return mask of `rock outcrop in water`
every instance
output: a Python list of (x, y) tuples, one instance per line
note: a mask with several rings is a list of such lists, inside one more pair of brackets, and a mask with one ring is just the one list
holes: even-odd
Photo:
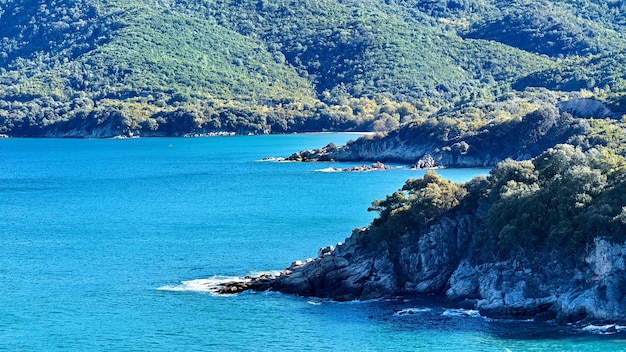
[[(626, 171), (604, 170), (599, 156), (607, 150), (582, 152), (566, 145), (543, 154), (532, 162), (500, 164), (489, 178), (476, 179), (464, 186), (465, 192), (430, 173), (422, 180), (407, 181), (402, 194), (397, 192), (375, 205), (381, 216), (368, 228), (354, 230), (344, 243), (320, 249), (316, 259), (294, 264), (279, 275), (250, 278), (243, 285), (235, 282), (224, 286), (223, 293), (268, 289), (296, 295), (320, 297), (342, 301), (397, 297), (435, 296), (461, 308), (477, 309), (484, 316), (499, 318), (553, 320), (562, 323), (581, 321), (626, 322), (626, 199), (623, 195), (626, 188)], [(446, 199), (450, 206), (440, 206), (436, 212), (423, 209), (424, 204), (441, 204)], [(517, 205), (521, 205), (519, 218), (502, 213), (503, 209), (514, 210)], [(578, 204), (569, 200), (584, 194), (590, 197)], [(546, 204), (559, 214), (549, 214), (542, 210)], [(621, 159), (618, 170), (626, 170), (626, 161)], [(510, 229), (523, 224), (525, 228), (514, 231)], [(593, 165), (593, 169), (585, 170), (581, 165)], [(569, 177), (572, 184), (563, 181), (563, 177)], [(567, 174), (568, 170), (577, 170), (575, 174)], [(578, 179), (584, 182), (577, 189)], [(456, 196), (459, 202), (449, 201)], [(428, 218), (416, 218), (417, 214)]]
[(321, 172), (357, 172), (376, 171), (389, 170), (393, 168), (380, 162), (376, 162), (370, 165), (359, 165), (350, 167), (342, 168), (336, 168), (332, 167), (319, 170), (315, 170)]

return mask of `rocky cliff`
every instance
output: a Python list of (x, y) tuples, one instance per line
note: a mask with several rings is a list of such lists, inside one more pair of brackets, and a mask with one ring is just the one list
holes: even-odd
[[(279, 275), (247, 279), (245, 284), (234, 282), (224, 286), (220, 292), (239, 292), (247, 289), (280, 291), (285, 293), (326, 298), (342, 301), (398, 297), (436, 296), (460, 308), (477, 309), (484, 317), (547, 320), (565, 323), (582, 321), (626, 323), (626, 199), (623, 195), (626, 172), (613, 170), (603, 174), (599, 156), (602, 151), (584, 153), (569, 146), (561, 146), (543, 154), (532, 162), (516, 163), (511, 161), (499, 164), (488, 178), (476, 179), (464, 185), (446, 189), (447, 183), (431, 173), (422, 180), (408, 181), (402, 191), (373, 204), (382, 215), (368, 228), (354, 230), (344, 243), (320, 249), (317, 258), (303, 262), (296, 262)], [(563, 180), (564, 173), (573, 169), (581, 176), (570, 176), (575, 184), (577, 177), (586, 180), (578, 190)], [(518, 217), (503, 213), (503, 209), (514, 209), (517, 204), (523, 204)], [(590, 196), (586, 204), (571, 202), (583, 194)], [(587, 174), (580, 165), (596, 165)], [(424, 210), (424, 204), (439, 207), (437, 211)], [(589, 176), (593, 174), (605, 183), (597, 184)], [(561, 200), (574, 209), (561, 208)], [(618, 169), (624, 170), (626, 163), (623, 159)], [(451, 196), (459, 198), (458, 202), (450, 201)], [(446, 200), (450, 206), (440, 206)], [(606, 216), (597, 216), (602, 210)]]
[(407, 124), (399, 129), (383, 134), (365, 136), (344, 146), (338, 146), (331, 144), (326, 147), (294, 153), (286, 159), (293, 161), (377, 161), (410, 164), (417, 168), (426, 169), (440, 167), (490, 167), (505, 159), (527, 160), (537, 156), (547, 149), (562, 143), (581, 145), (595, 144), (599, 142), (588, 137), (599, 134), (593, 130), (598, 118), (617, 124), (616, 119), (618, 114), (611, 112), (605, 104), (593, 99), (575, 98), (563, 101), (543, 101), (535, 104), (539, 107), (530, 109), (519, 118), (500, 118), (492, 117), (481, 122), (476, 121), (472, 114), (478, 114), (484, 116), (508, 116), (513, 109), (520, 115), (524, 104), (518, 101), (489, 104), (479, 107), (468, 107), (441, 114), (440, 118)]
[[(614, 244), (598, 238), (578, 265), (567, 265), (560, 257), (530, 258), (516, 258), (510, 260), (476, 263), (468, 251), (468, 240), (472, 235), (470, 218), (453, 219), (447, 218), (432, 226), (425, 236), (417, 240), (406, 234), (399, 243), (379, 242), (375, 248), (359, 243), (359, 239), (368, 234), (366, 229), (357, 230), (342, 244), (322, 249), (318, 257), (303, 264), (297, 262), (278, 276), (265, 276), (230, 292), (238, 292), (244, 289), (273, 290), (285, 293), (326, 298), (342, 301), (397, 297), (435, 296), (443, 298), (451, 305), (479, 311), (481, 315), (494, 318), (552, 320), (562, 324), (581, 321), (594, 322), (626, 322), (626, 244)], [(240, 285), (233, 282), (231, 287)]]
[(279, 291), (284, 293), (325, 298), (341, 301), (397, 297), (436, 296), (444, 299), (451, 305), (467, 309), (477, 309), (481, 315), (494, 318), (552, 320), (562, 324), (581, 321), (621, 323), (626, 322), (626, 244), (613, 244), (599, 237), (575, 266), (557, 255), (540, 258), (516, 258), (507, 260), (477, 263), (468, 249), (472, 231), (471, 218), (444, 218), (431, 227), (427, 234), (418, 239), (408, 234), (393, 242), (382, 241), (373, 246), (359, 242), (368, 234), (369, 229), (358, 229), (342, 244), (321, 249), (318, 257), (304, 263), (296, 262), (279, 275), (253, 278), (245, 283), (233, 282), (221, 293), (234, 293), (249, 289)]

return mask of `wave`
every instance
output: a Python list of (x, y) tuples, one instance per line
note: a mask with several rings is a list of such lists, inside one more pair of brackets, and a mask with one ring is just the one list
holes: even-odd
[(582, 328), (581, 330), (586, 332), (603, 335), (610, 335), (626, 331), (626, 326), (616, 325), (618, 324), (596, 325), (591, 324)]
[(282, 157), (264, 157), (264, 158), (256, 160), (254, 161), (257, 162), (288, 162), (290, 161)]
[(448, 316), (467, 317), (482, 317), (479, 312), (478, 310), (464, 309), (445, 309), (443, 313), (441, 314), (444, 316)]
[(316, 172), (322, 172), (329, 173), (342, 172), (342, 170), (337, 168), (331, 167), (327, 167), (329, 168), (317, 169), (313, 171)]
[(214, 276), (209, 278), (184, 281), (177, 285), (165, 285), (156, 289), (161, 291), (184, 292), (203, 292), (217, 295), (218, 288), (225, 283), (237, 281), (245, 281), (250, 280), (239, 277), (231, 276)]
[(401, 310), (394, 313), (394, 316), (398, 316), (411, 315), (422, 313), (430, 312), (433, 310), (430, 308), (407, 308)]
[[(252, 271), (246, 276), (253, 277), (260, 277), (266, 275), (274, 276), (278, 276), (283, 273), (283, 270), (267, 270), (263, 271)], [(241, 280), (241, 278), (237, 278), (240, 280)]]

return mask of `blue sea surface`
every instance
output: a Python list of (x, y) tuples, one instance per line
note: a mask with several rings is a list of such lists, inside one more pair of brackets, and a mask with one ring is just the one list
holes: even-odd
[[(221, 296), (206, 291), (206, 284), (228, 277), (283, 269), (293, 262), (316, 256), (318, 248), (344, 241), (353, 228), (368, 225), (375, 215), (366, 211), (372, 200), (379, 199), (401, 187), (406, 179), (424, 174), (396, 164), (393, 170), (355, 173), (315, 172), (324, 168), (354, 166), (358, 163), (288, 163), (260, 161), (265, 157), (283, 157), (299, 150), (323, 146), (332, 141), (339, 145), (358, 136), (346, 134), (307, 134), (266, 136), (105, 140), (55, 139), (0, 139), (0, 350), (15, 351), (75, 350), (80, 351), (305, 351), (626, 351), (623, 333), (608, 335), (595, 333), (593, 327), (561, 327), (546, 323), (488, 320), (471, 311), (458, 311), (427, 300), (399, 300), (339, 303), (266, 292)], [(488, 173), (487, 169), (437, 170), (443, 177), (465, 182), (475, 175)]]

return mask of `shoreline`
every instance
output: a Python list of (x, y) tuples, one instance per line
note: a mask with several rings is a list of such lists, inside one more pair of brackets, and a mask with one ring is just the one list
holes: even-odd
[(362, 131), (363, 132), (354, 131), (339, 131), (335, 132), (331, 131), (307, 132), (273, 133), (252, 133), (244, 134), (235, 132), (221, 131), (201, 133), (187, 133), (179, 135), (157, 135), (159, 134), (149, 135), (134, 134), (126, 135), (114, 135), (100, 136), (87, 134), (83, 135), (67, 133), (68, 134), (51, 134), (35, 136), (12, 136), (8, 134), (0, 134), (0, 139), (129, 139), (152, 138), (197, 138), (220, 137), (239, 137), (291, 135), (347, 135), (370, 136), (374, 136), (382, 132)]

